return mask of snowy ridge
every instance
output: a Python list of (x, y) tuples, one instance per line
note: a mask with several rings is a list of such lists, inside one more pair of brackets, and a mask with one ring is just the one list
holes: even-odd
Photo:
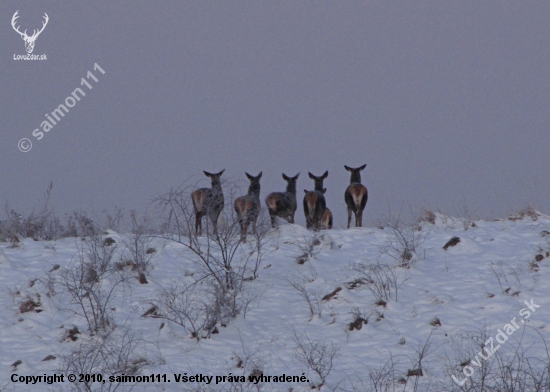
[[(159, 380), (145, 384), (124, 384), (117, 390), (229, 390), (231, 383), (215, 383), (216, 376), (249, 376), (255, 368), (270, 376), (306, 376), (309, 383), (273, 382), (256, 384), (236, 383), (244, 390), (305, 391), (320, 383), (320, 376), (300, 360), (298, 343), (322, 345), (326, 350), (337, 352), (321, 390), (373, 390), (369, 374), (393, 358), (395, 373), (407, 382), (398, 389), (407, 391), (420, 390), (459, 390), (451, 375), (459, 381), (465, 379), (464, 366), (471, 366), (476, 378), (479, 373), (476, 365), (460, 364), (471, 359), (463, 338), (484, 330), (494, 338), (514, 317), (519, 327), (500, 348), (503, 354), (519, 340), (530, 356), (548, 362), (546, 349), (541, 338), (549, 336), (550, 311), (550, 256), (550, 217), (537, 212), (535, 216), (525, 216), (491, 222), (471, 221), (434, 214), (434, 224), (424, 220), (413, 230), (419, 241), (408, 265), (399, 267), (390, 245), (395, 233), (389, 228), (359, 228), (323, 231), (317, 234), (297, 225), (285, 224), (267, 233), (266, 255), (258, 271), (258, 278), (244, 282), (244, 289), (251, 301), (245, 312), (217, 327), (217, 333), (197, 341), (179, 325), (157, 317), (142, 317), (162, 288), (185, 281), (194, 273), (184, 246), (158, 239), (152, 242), (155, 250), (146, 284), (140, 284), (134, 273), (127, 286), (113, 297), (116, 342), (135, 339), (133, 359), (145, 364), (137, 375), (166, 374), (170, 382)], [(57, 241), (43, 242), (23, 238), (16, 248), (8, 243), (0, 243), (0, 303), (4, 312), (0, 322), (0, 390), (73, 390), (70, 383), (37, 386), (10, 382), (11, 375), (27, 376), (60, 373), (62, 357), (90, 339), (86, 322), (52, 283), (52, 277), (77, 262), (84, 242), (79, 238), (66, 238)], [(367, 287), (372, 284), (359, 271), (358, 265), (390, 265), (397, 282), (397, 302), (393, 290), (383, 305)], [(113, 262), (122, 259), (122, 244), (129, 236), (110, 232), (102, 237), (115, 239)], [(212, 383), (180, 382), (183, 374), (212, 376)], [(423, 377), (415, 377), (411, 372), (418, 368), (418, 353), (429, 341), (429, 349), (421, 364)], [(520, 313), (528, 301), (540, 306), (523, 321)], [(444, 251), (443, 246), (454, 236), (461, 240)], [(67, 331), (75, 327), (80, 331), (74, 342)], [(108, 384), (92, 384), (93, 390), (106, 389)], [(300, 291), (300, 286), (309, 297), (312, 309)], [(30, 300), (30, 312), (20, 305)], [(253, 246), (255, 237), (249, 236), (247, 246)], [(350, 326), (360, 317), (367, 322), (358, 321), (352, 331)]]

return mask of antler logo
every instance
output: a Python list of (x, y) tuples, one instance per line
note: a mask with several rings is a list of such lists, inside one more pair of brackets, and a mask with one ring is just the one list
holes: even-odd
[(14, 30), (19, 33), (25, 42), (25, 47), (28, 54), (32, 54), (35, 44), (37, 38), (47, 25), (49, 18), (47, 14), (43, 17), (45, 20), (40, 30), (34, 30), (33, 35), (29, 37), (26, 33), (27, 30), (21, 33), (16, 25), (16, 19), (19, 18), (18, 11), (16, 11), (12, 18), (11, 24)]

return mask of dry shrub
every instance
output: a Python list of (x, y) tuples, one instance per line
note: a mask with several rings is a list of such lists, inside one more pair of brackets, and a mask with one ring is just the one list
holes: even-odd
[(446, 250), (450, 247), (454, 247), (455, 246), (461, 241), (459, 237), (453, 236), (443, 247), (443, 249)]
[(434, 318), (433, 317), (429, 323), (431, 325), (435, 327), (437, 327), (441, 326), (441, 320), (440, 322), (439, 318), (435, 317)]
[(38, 310), (36, 309), (41, 306), (40, 300), (40, 296), (38, 295), (37, 294), (37, 299), (36, 301), (30, 297), (27, 297), (27, 299), (19, 304), (19, 312), (21, 313), (25, 313), (34, 311)]
[(367, 324), (368, 321), (369, 320), (357, 315), (353, 322), (350, 323), (348, 327), (349, 329), (349, 331), (358, 330), (358, 331), (362, 329), (363, 324)]
[(436, 216), (432, 211), (426, 210), (422, 210), (421, 213), (421, 215), (418, 220), (418, 223), (427, 222), (433, 225), (434, 225), (436, 220)]
[(529, 206), (527, 206), (527, 207), (521, 210), (515, 215), (509, 217), (508, 220), (514, 221), (521, 220), (525, 219), (525, 217), (530, 217), (533, 221), (537, 221), (540, 216), (540, 214), (533, 208)]

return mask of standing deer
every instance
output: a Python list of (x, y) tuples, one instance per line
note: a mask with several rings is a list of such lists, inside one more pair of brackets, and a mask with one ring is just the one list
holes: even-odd
[(36, 39), (41, 33), (44, 29), (48, 23), (49, 19), (48, 15), (45, 13), (43, 18), (46, 20), (43, 23), (42, 28), (39, 30), (33, 29), (33, 35), (29, 37), (26, 33), (27, 30), (21, 33), (16, 25), (16, 20), (19, 18), (18, 11), (16, 11), (12, 18), (11, 24), (14, 30), (19, 33), (22, 38), (25, 42), (25, 47), (28, 54), (32, 53), (34, 48)]
[(191, 195), (196, 219), (195, 220), (195, 228), (197, 235), (201, 235), (202, 231), (202, 217), (206, 215), (211, 219), (214, 228), (214, 232), (217, 233), (217, 222), (219, 215), (223, 209), (224, 205), (224, 198), (220, 180), (221, 176), (225, 170), (225, 169), (216, 174), (209, 173), (204, 170), (204, 174), (211, 179), (211, 188), (201, 188), (193, 191)]
[(332, 213), (326, 206), (324, 194), (327, 190), (323, 188), (323, 181), (328, 177), (328, 170), (322, 176), (318, 177), (309, 172), (309, 177), (314, 180), (315, 187), (313, 191), (308, 191), (304, 189), (305, 194), (303, 202), (304, 212), (306, 219), (306, 225), (307, 229), (313, 228), (316, 231), (322, 228), (328, 229), (332, 227)]
[(287, 181), (287, 185), (286, 192), (274, 192), (269, 194), (266, 198), (266, 203), (269, 213), (272, 227), (275, 227), (275, 216), (286, 218), (290, 223), (294, 223), (294, 215), (297, 208), (296, 193), (296, 184), (299, 173), (293, 177), (288, 177), (283, 172), (282, 176), (285, 181)]
[(345, 200), (348, 211), (348, 230), (350, 227), (352, 210), (355, 215), (355, 227), (362, 227), (362, 215), (368, 199), (368, 192), (366, 187), (361, 184), (361, 177), (360, 173), (366, 166), (366, 164), (357, 168), (351, 168), (347, 166), (344, 166), (347, 171), (351, 172), (350, 184), (345, 191)]
[(246, 236), (248, 227), (252, 222), (253, 228), (253, 232), (256, 233), (256, 223), (261, 208), (259, 196), (260, 192), (260, 180), (262, 176), (262, 171), (255, 177), (247, 173), (245, 173), (250, 182), (247, 195), (239, 197), (235, 200), (234, 206), (238, 219), (241, 231), (241, 241), (246, 244)]

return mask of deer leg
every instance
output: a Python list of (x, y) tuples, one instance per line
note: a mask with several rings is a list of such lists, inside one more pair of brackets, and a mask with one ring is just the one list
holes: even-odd
[(368, 196), (368, 194), (365, 194), (362, 199), (361, 202), (360, 206), (358, 209), (359, 216), (360, 220), (360, 227), (362, 227), (362, 216), (367, 202)]
[(215, 221), (214, 219), (212, 220), (213, 226), (213, 233), (216, 234), (218, 233), (217, 222), (217, 218)]
[(240, 218), (238, 224), (239, 222), (240, 234), (240, 239), (242, 242), (245, 237), (244, 224), (244, 223)]
[(243, 222), (243, 234), (245, 237), (248, 233), (248, 229), (250, 224), (251, 223), (247, 220)]
[(218, 232), (218, 228), (217, 223), (221, 210), (215, 210), (210, 213), (209, 214), (211, 220), (213, 225), (213, 233), (217, 234)]
[(350, 226), (351, 220), (351, 215), (352, 213), (351, 208), (348, 207), (348, 220), (347, 227), (349, 230)]
[(200, 212), (196, 212), (195, 226), (195, 230), (197, 235), (200, 236), (202, 232), (202, 226), (201, 221), (202, 215)]
[(271, 224), (272, 228), (275, 228), (275, 218), (273, 214), (272, 215), (271, 211), (269, 212)]
[(241, 231), (243, 243), (246, 243), (246, 238), (248, 230), (249, 222), (250, 221), (246, 220), (242, 222), (242, 231)]
[(326, 208), (325, 206), (322, 206), (317, 213), (315, 219), (315, 225), (316, 231), (317, 231), (321, 230), (322, 226), (322, 220), (324, 212)]
[(256, 228), (257, 222), (257, 218), (253, 220), (252, 223), (253, 227), (252, 230), (253, 228), (253, 232), (256, 236), (257, 230), (257, 226)]

